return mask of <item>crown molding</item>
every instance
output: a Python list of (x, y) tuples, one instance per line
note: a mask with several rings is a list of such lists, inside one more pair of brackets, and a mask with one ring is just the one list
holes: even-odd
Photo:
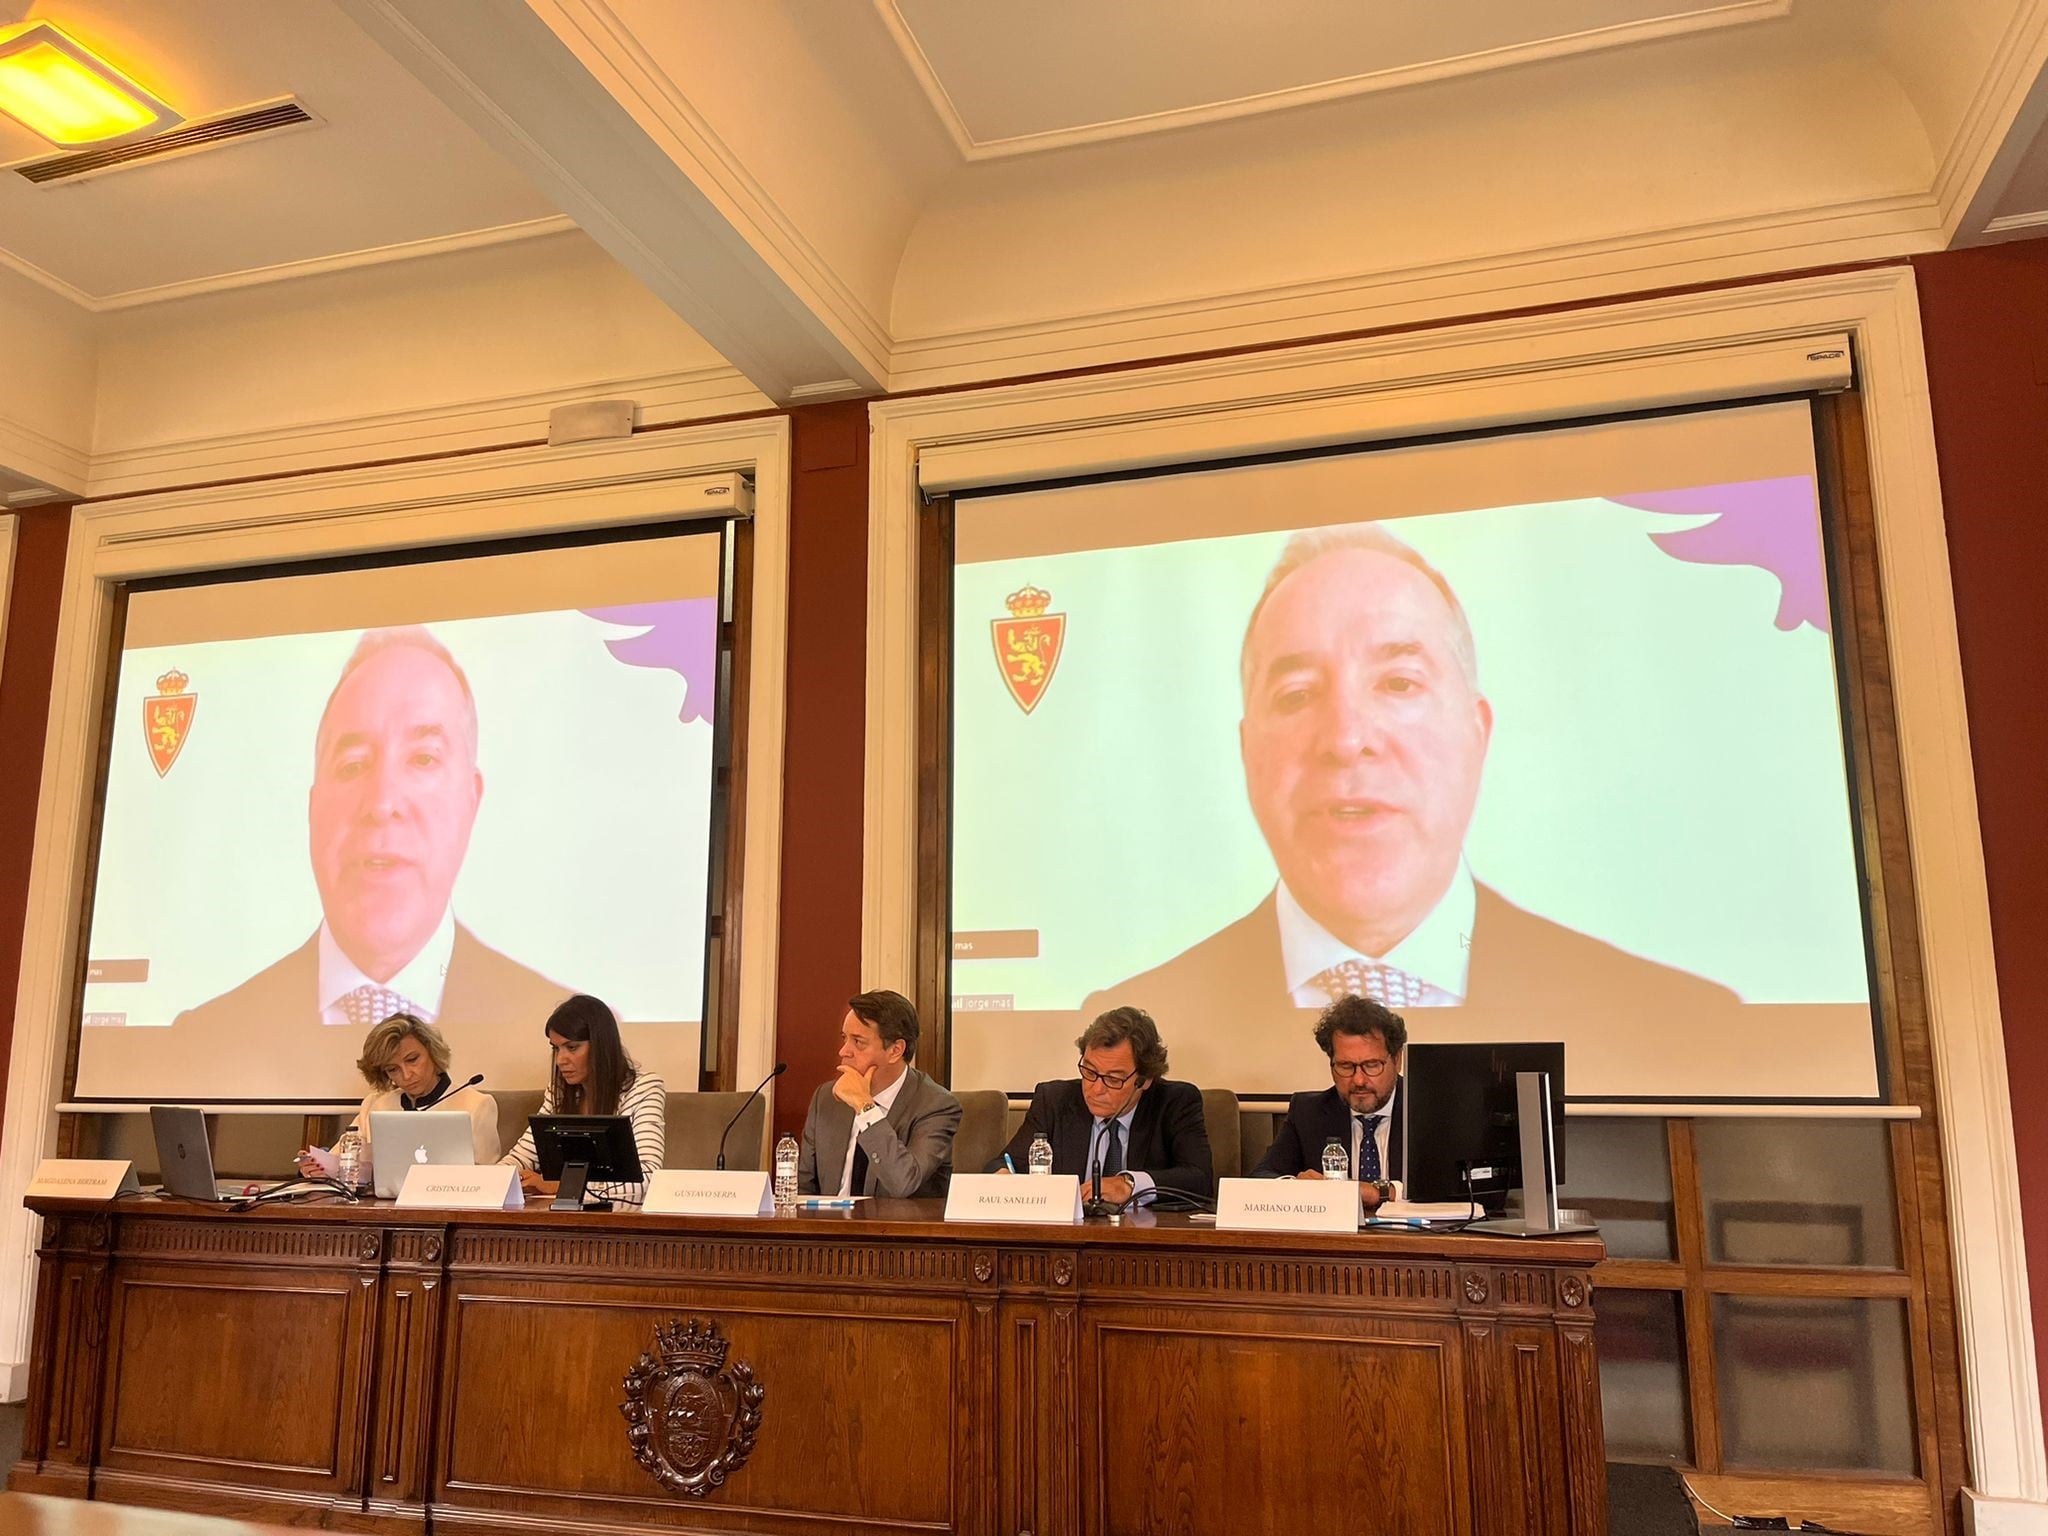
[(0, 459), (13, 474), (40, 482), (64, 493), (82, 495), (90, 479), (91, 457), (88, 449), (55, 438), (5, 414), (0, 414)]
[(1576, 32), (1204, 104), (988, 140), (977, 139), (895, 0), (872, 0), (881, 21), (961, 156), (971, 162), (1050, 152), (1082, 145), (1182, 130), (1367, 95), (1508, 70), (1546, 61), (1634, 46), (1670, 38), (1780, 20), (1790, 15), (1793, 0), (1732, 0)]
[(96, 296), (13, 253), (0, 248), (0, 264), (92, 314), (116, 312), (206, 295), (249, 288), (575, 232), (576, 223), (565, 216), (555, 215), (526, 221), (282, 263), (244, 269)]
[(1983, 231), (1988, 235), (2022, 237), (2032, 235), (2037, 231), (2048, 227), (2048, 209), (1999, 216), (1987, 221)]
[(1943, 241), (1965, 240), (1981, 226), (1988, 229), (1989, 215), (2042, 122), (2048, 121), (2048, 90), (2041, 82), (2048, 65), (2048, 0), (2019, 0), (1993, 52), (1990, 67), (1984, 72), (1940, 161), (1931, 187), (1942, 214)]
[(1712, 222), (1670, 231), (1645, 231), (1478, 258), (1356, 274), (1252, 292), (1219, 292), (1188, 299), (901, 339), (892, 354), (892, 393), (1134, 362), (1219, 349), (1281, 344), (1309, 338), (1748, 278), (1796, 268), (1893, 259), (1941, 248), (1939, 211), (1930, 195), (1907, 195), (1852, 200), (1827, 208)]
[(140, 444), (98, 452), (90, 458), (87, 491), (93, 497), (158, 490), (166, 487), (331, 468), (372, 460), (406, 458), (545, 440), (548, 413), (560, 405), (598, 398), (627, 398), (636, 401), (640, 428), (767, 410), (772, 404), (734, 369), (723, 365), (636, 377), (594, 379), (539, 391), (505, 394), (344, 419), (294, 423), (255, 431)]
[(848, 285), (640, 42), (605, 0), (531, 0), (537, 10), (553, 15), (558, 33), (570, 32), (609, 67), (607, 85), (630, 108), (641, 108), (666, 137), (666, 147), (696, 186), (717, 191), (740, 234), (758, 250), (772, 252), (784, 276), (812, 308), (828, 317), (853, 343), (878, 378), (884, 374), (891, 341), (887, 322)]

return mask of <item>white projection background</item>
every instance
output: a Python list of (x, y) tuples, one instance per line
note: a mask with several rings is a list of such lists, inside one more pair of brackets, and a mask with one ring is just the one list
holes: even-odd
[[(1312, 1039), (1317, 963), (1346, 952), (1395, 965), (1398, 1002), (1416, 1040), (1564, 1039), (1572, 1098), (1827, 1100), (1879, 1092), (1868, 972), (1808, 405), (1791, 402), (965, 498), (956, 503), (953, 865), (953, 1081), (1010, 1091), (1073, 1072), (1074, 1036), (1103, 1007), (1134, 1003), (1159, 1020), (1174, 1076), (1254, 1095), (1314, 1087), (1328, 1078)], [(1274, 590), (1251, 648), (1261, 672), (1247, 692), (1239, 673), (1249, 618), (1291, 535), (1367, 523), (1414, 554), (1361, 551), (1309, 561)], [(1431, 566), (1467, 616), (1476, 686), (1463, 678), (1448, 601), (1414, 559)]]
[[(538, 1088), (548, 1074), (543, 1022), (554, 1001), (583, 990), (613, 1005), (634, 1055), (676, 1085), (694, 1085), (700, 1051), (722, 539), (713, 532), (139, 591), (129, 595), (109, 737), (76, 1090), (79, 1098), (270, 1102), (357, 1098), (365, 1087), (354, 1066), (364, 1032), (320, 994), (341, 976), (382, 983), (393, 960), (414, 957), (388, 984), (410, 998), (435, 992), (458, 1079), (482, 1071), (488, 1088)], [(401, 642), (336, 686), (365, 632), (421, 626), (466, 677), (476, 720), (472, 768), (459, 682), (429, 651)]]

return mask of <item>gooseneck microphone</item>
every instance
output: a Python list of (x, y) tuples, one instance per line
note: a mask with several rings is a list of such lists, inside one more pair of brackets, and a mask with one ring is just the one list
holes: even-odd
[(1099, 1152), (1093, 1160), (1091, 1171), (1090, 1196), (1083, 1204), (1083, 1215), (1090, 1217), (1105, 1217), (1119, 1212), (1121, 1208), (1118, 1204), (1104, 1200), (1102, 1194), (1102, 1168), (1101, 1157)]
[(787, 1062), (777, 1062), (771, 1072), (764, 1077), (738, 1109), (722, 1132), (715, 1165), (717, 1171), (726, 1171), (726, 1143), (731, 1131), (748, 1108), (762, 1093), (770, 1082), (787, 1070)]
[(484, 1074), (477, 1073), (463, 1083), (452, 1085), (444, 1092), (412, 1107), (419, 1110), (427, 1110), (466, 1089), (481, 1084), (484, 1080)]

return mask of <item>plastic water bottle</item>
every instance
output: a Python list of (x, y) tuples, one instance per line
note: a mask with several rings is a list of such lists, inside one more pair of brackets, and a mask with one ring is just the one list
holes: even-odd
[(350, 1126), (342, 1135), (335, 1148), (336, 1162), (336, 1179), (346, 1189), (353, 1191), (362, 1185), (365, 1159), (363, 1138)]
[(795, 1137), (785, 1133), (777, 1141), (774, 1154), (774, 1198), (777, 1205), (783, 1207), (793, 1206), (797, 1198), (799, 1147)]
[(1321, 1170), (1325, 1179), (1338, 1180), (1347, 1180), (1350, 1176), (1348, 1151), (1339, 1140), (1332, 1138), (1326, 1144), (1321, 1156)]
[(1031, 1175), (1050, 1175), (1052, 1171), (1053, 1154), (1050, 1142), (1044, 1134), (1035, 1136), (1028, 1150), (1028, 1168)]

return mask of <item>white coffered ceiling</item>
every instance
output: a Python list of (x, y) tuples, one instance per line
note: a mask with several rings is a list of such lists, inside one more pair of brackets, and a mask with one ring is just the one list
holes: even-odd
[[(94, 311), (521, 238), (574, 223), (775, 400), (941, 385), (1898, 255), (2037, 231), (2048, 208), (2048, 0), (1458, 0), (1368, 6), (1347, 0), (476, 0), (0, 0), (0, 19), (44, 14), (77, 32), (191, 115), (296, 94), (321, 118), (316, 128), (42, 189), (0, 173), (0, 260)], [(42, 152), (24, 131), (0, 123), (0, 161)]]
[(1046, 0), (1000, 7), (968, 0), (875, 0), (879, 15), (963, 154), (972, 159), (1031, 152), (1216, 122), (1535, 63), (1785, 19), (1793, 0), (1556, 0), (1541, 6), (1455, 0), (1433, 5), (1369, 6), (1350, 0), (1266, 0), (1253, 12), (1237, 0)]
[[(325, 0), (0, 0), (0, 21), (49, 18), (122, 67), (191, 119), (295, 94), (319, 120), (314, 126), (71, 182), (38, 186), (0, 171), (0, 259), (91, 309), (113, 308), (346, 263), (406, 257), (566, 225), (517, 169), (489, 150), (457, 117)], [(0, 118), (0, 165), (49, 155), (52, 147), (10, 119)]]

